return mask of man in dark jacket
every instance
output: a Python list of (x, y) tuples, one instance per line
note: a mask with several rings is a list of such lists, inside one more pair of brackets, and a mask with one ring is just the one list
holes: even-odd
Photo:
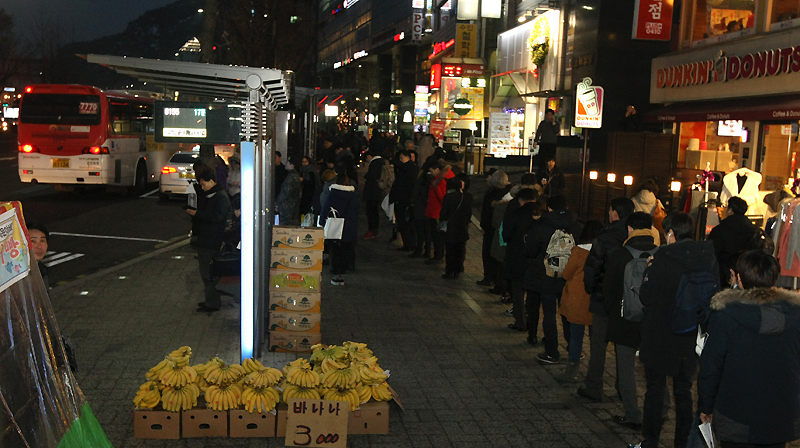
[(411, 153), (407, 150), (399, 152), (395, 168), (396, 174), (394, 183), (392, 184), (389, 195), (389, 202), (394, 204), (395, 217), (398, 229), (403, 241), (403, 246), (398, 250), (405, 251), (413, 251), (416, 245), (413, 210), (412, 209), (411, 202), (418, 171), (417, 166), (411, 159)]
[(555, 155), (549, 157), (544, 166), (539, 169), (537, 173), (538, 182), (543, 186), (543, 195), (547, 197), (555, 195), (563, 194), (565, 186), (565, 180), (563, 174), (560, 169), (556, 164)]
[(283, 163), (282, 158), (282, 153), (279, 151), (275, 151), (274, 182), (275, 180), (274, 189), (274, 195), (277, 199), (285, 180), (288, 175), (288, 171)]
[(231, 204), (227, 194), (222, 186), (216, 184), (214, 171), (204, 171), (198, 179), (201, 187), (206, 192), (206, 200), (202, 207), (196, 209), (188, 209), (187, 213), (192, 216), (192, 233), (191, 244), (197, 249), (200, 274), (204, 285), (205, 301), (198, 304), (197, 312), (214, 312), (219, 310), (221, 305), (220, 295), (216, 288), (216, 279), (212, 279), (211, 264), (213, 255), (219, 253), (223, 241), (226, 225), (232, 214)]
[(483, 270), (484, 274), (482, 279), (475, 282), (479, 285), (486, 286), (493, 286), (496, 275), (497, 265), (491, 257), (491, 248), (495, 230), (492, 225), (493, 207), (507, 192), (507, 176), (506, 174), (493, 168), (486, 173), (487, 179), (487, 188), (484, 194), (482, 202), (480, 220), (480, 225), (483, 232), (482, 253)]
[(800, 294), (773, 287), (780, 273), (780, 266), (773, 257), (760, 251), (750, 251), (739, 257), (736, 267), (738, 288), (721, 292), (712, 299), (707, 341), (703, 350), (697, 388), (698, 394), (698, 409), (701, 421), (712, 421), (716, 436), (723, 446), (785, 446), (786, 442), (800, 439), (800, 376), (797, 369), (800, 364)]
[(666, 217), (663, 222), (666, 246), (660, 248), (655, 254), (650, 267), (645, 272), (645, 277), (640, 290), (640, 298), (644, 308), (644, 315), (641, 325), (640, 361), (644, 365), (647, 385), (644, 402), (642, 434), (644, 439), (640, 446), (647, 448), (658, 447), (663, 422), (662, 413), (667, 377), (672, 377), (676, 419), (674, 446), (680, 448), (686, 446), (693, 419), (692, 386), (697, 364), (695, 351), (697, 332), (674, 334), (670, 326), (670, 310), (675, 303), (682, 275), (690, 273), (709, 272), (716, 277), (719, 272), (712, 243), (693, 241), (694, 221), (687, 213), (676, 213)]
[(473, 199), (471, 194), (464, 190), (465, 184), (459, 176), (447, 180), (447, 193), (442, 202), (442, 208), (440, 214), (440, 222), (447, 221), (447, 228), (444, 234), (444, 239), (446, 246), (446, 271), (441, 277), (447, 279), (457, 279), (460, 273), (464, 271), (464, 261), (466, 253), (466, 243), (469, 238), (468, 228), (472, 214)]
[(621, 307), (625, 284), (625, 272), (627, 264), (634, 259), (633, 253), (627, 248), (643, 251), (640, 257), (648, 258), (654, 254), (657, 247), (650, 231), (652, 224), (652, 216), (644, 212), (635, 212), (626, 219), (628, 238), (623, 246), (611, 252), (608, 257), (603, 285), (603, 295), (605, 311), (608, 317), (607, 340), (615, 344), (617, 375), (617, 388), (625, 410), (625, 416), (614, 416), (614, 420), (619, 424), (635, 430), (641, 429), (642, 413), (638, 404), (635, 373), (636, 352), (640, 344), (640, 323), (627, 320), (621, 316)]
[(586, 291), (591, 297), (589, 310), (592, 314), (592, 332), (590, 340), (590, 359), (585, 381), (585, 387), (577, 390), (578, 394), (594, 401), (602, 401), (603, 382), (607, 345), (606, 335), (608, 324), (608, 316), (605, 309), (603, 297), (603, 286), (605, 270), (608, 256), (612, 251), (622, 246), (628, 235), (626, 223), (627, 217), (634, 212), (634, 205), (631, 199), (622, 197), (612, 199), (608, 213), (610, 223), (594, 241), (584, 267), (584, 283)]
[[(509, 329), (521, 331), (529, 331), (526, 319), (524, 282), (527, 265), (527, 258), (524, 251), (525, 235), (534, 222), (534, 214), (538, 214), (536, 200), (538, 196), (535, 190), (528, 188), (524, 188), (517, 193), (516, 197), (509, 202), (507, 208), (514, 204), (515, 208), (510, 215), (506, 214), (503, 224), (503, 239), (506, 243), (506, 251), (504, 261), (504, 277), (510, 284), (513, 307), (514, 324), (509, 324)], [(536, 327), (531, 330), (535, 339), (538, 331), (538, 307), (534, 316), (530, 319), (536, 323)]]
[(755, 238), (761, 235), (760, 229), (756, 226), (745, 216), (749, 205), (742, 199), (738, 197), (728, 199), (728, 216), (713, 228), (708, 237), (713, 243), (716, 257), (720, 267), (720, 279), (725, 286), (730, 276), (730, 270), (734, 268), (734, 262), (737, 255), (749, 250), (757, 249), (754, 245)]
[(368, 230), (362, 238), (366, 240), (379, 237), (380, 211), (380, 205), (384, 195), (378, 183), (382, 173), (385, 161), (380, 155), (375, 155), (370, 151), (367, 155), (368, 168), (364, 178), (365, 182), (364, 186), (363, 197), (366, 203), (365, 210), (368, 223)]
[(532, 315), (532, 308), (538, 309), (540, 302), (543, 312), (543, 327), (545, 342), (545, 352), (537, 354), (537, 360), (543, 363), (551, 364), (557, 362), (560, 356), (558, 349), (558, 332), (556, 320), (557, 308), (565, 282), (560, 276), (552, 277), (548, 276), (546, 272), (544, 262), (550, 240), (556, 230), (561, 230), (577, 238), (581, 232), (581, 226), (578, 222), (576, 212), (567, 209), (567, 202), (565, 197), (561, 195), (549, 197), (547, 202), (548, 212), (543, 214), (531, 227), (526, 235), (525, 252), (528, 259), (528, 266), (525, 277), (524, 287), (528, 294), (528, 315)]

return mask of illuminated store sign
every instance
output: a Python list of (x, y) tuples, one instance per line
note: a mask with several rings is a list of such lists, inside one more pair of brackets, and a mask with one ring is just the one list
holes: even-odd
[(343, 5), (345, 9), (349, 8), (359, 1), (360, 0), (344, 0), (344, 1)]
[(431, 55), (429, 55), (428, 59), (432, 59), (438, 54), (449, 48), (455, 44), (455, 39), (451, 39), (446, 42), (439, 42), (434, 44), (433, 49)]

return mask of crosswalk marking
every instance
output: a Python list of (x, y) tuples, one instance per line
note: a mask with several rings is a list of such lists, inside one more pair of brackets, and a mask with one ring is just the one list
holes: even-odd
[(48, 267), (54, 266), (59, 264), (79, 258), (84, 256), (86, 254), (73, 254), (69, 252), (65, 252), (57, 253), (51, 251), (46, 253), (44, 258), (42, 260), (43, 264)]

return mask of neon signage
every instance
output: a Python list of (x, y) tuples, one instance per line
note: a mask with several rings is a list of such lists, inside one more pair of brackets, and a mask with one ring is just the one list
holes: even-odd
[(439, 42), (434, 44), (432, 52), (428, 59), (432, 59), (438, 54), (448, 49), (455, 44), (455, 39), (452, 39), (446, 42)]

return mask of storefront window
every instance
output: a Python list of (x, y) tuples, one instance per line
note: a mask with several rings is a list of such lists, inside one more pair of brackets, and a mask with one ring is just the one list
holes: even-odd
[(743, 139), (746, 140), (748, 131), (741, 121), (730, 120), (728, 121), (686, 122), (680, 124), (680, 137), (678, 157), (678, 167), (703, 170), (708, 168), (712, 170), (727, 173), (735, 170), (740, 167), (740, 149)]
[(763, 177), (761, 190), (776, 190), (787, 184), (790, 180), (798, 177), (798, 170), (800, 170), (800, 142), (798, 142), (798, 121), (786, 124), (764, 124), (762, 132), (763, 151), (761, 167), (761, 172)]
[[(698, 45), (718, 42), (740, 36), (753, 34), (756, 21), (756, 0), (696, 0), (695, 5), (692, 26), (686, 28), (684, 39), (684, 44)], [(690, 17), (686, 17), (687, 23), (691, 22), (691, 9), (687, 8), (686, 14)], [(800, 0), (791, 0), (795, 2)]]
[(772, 8), (768, 16), (770, 21), (769, 30), (771, 31), (791, 27), (800, 26), (800, 0), (772, 0)]

